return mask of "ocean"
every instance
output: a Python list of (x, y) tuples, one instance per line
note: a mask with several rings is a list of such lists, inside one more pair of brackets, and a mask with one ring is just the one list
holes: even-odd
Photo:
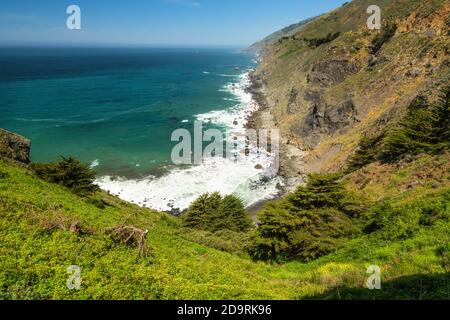
[(267, 154), (237, 162), (222, 158), (207, 159), (200, 165), (179, 167), (171, 162), (171, 151), (177, 143), (170, 140), (173, 131), (182, 128), (192, 131), (194, 121), (203, 120), (205, 129), (212, 128), (222, 130), (243, 130), (246, 117), (258, 108), (251, 95), (245, 89), (249, 84), (248, 71), (256, 67), (255, 56), (235, 49), (115, 48), (1, 48), (0, 53), (0, 127), (20, 134), (32, 140), (31, 160), (37, 162), (57, 161), (61, 156), (73, 156), (92, 166), (97, 172), (97, 183), (104, 189), (128, 201), (160, 210), (184, 209), (202, 193), (218, 191), (224, 194), (236, 194), (248, 206), (277, 195), (280, 178), (273, 172), (257, 169), (256, 165), (267, 167), (273, 159)]

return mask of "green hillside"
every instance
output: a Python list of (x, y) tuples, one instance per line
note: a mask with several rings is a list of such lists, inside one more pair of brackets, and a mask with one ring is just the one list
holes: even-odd
[(258, 52), (264, 49), (266, 46), (270, 45), (284, 37), (288, 37), (294, 34), (299, 31), (299, 29), (308, 23), (318, 18), (317, 16), (312, 18), (306, 19), (294, 24), (288, 26), (271, 34), (260, 41), (255, 43), (249, 47), (249, 50)]
[[(208, 239), (210, 247), (221, 243), (219, 237), (182, 229), (178, 218), (128, 204), (101, 191), (88, 198), (75, 195), (63, 187), (40, 180), (28, 169), (5, 160), (0, 160), (0, 255), (0, 298), (5, 299), (287, 299), (318, 298), (334, 294), (335, 288), (348, 294), (347, 298), (448, 298), (447, 288), (450, 265), (449, 201), (450, 197), (448, 155), (438, 157), (424, 156), (399, 169), (385, 164), (382, 175), (361, 189), (359, 184), (372, 174), (370, 167), (348, 178), (348, 190), (355, 189), (375, 204), (371, 210), (380, 210), (380, 198), (386, 198), (394, 216), (390, 217), (405, 233), (398, 232), (397, 227), (387, 223), (377, 232), (348, 240), (342, 248), (331, 254), (309, 263), (291, 262), (280, 264), (254, 262), (244, 253), (227, 253), (193, 242), (195, 238)], [(105, 230), (118, 225), (127, 225), (149, 230), (146, 242), (149, 249), (148, 257), (139, 256), (139, 249), (114, 242)], [(364, 289), (367, 277), (366, 270), (369, 265), (379, 265), (383, 271), (383, 281), (393, 289), (376, 292)], [(67, 268), (71, 265), (78, 265), (81, 269), (81, 290), (70, 290), (66, 288)], [(429, 167), (430, 173), (420, 186), (411, 189), (405, 188), (422, 173)], [(440, 213), (430, 223), (422, 224), (421, 215)], [(71, 232), (69, 226), (77, 221), (81, 232)], [(421, 290), (420, 285), (426, 285), (429, 290)]]

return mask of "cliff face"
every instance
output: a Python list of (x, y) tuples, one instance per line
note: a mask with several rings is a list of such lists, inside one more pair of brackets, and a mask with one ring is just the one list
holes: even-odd
[[(316, 19), (301, 27), (292, 37), (279, 40), (267, 46), (261, 58), (260, 66), (254, 77), (262, 80), (270, 110), (285, 139), (296, 146), (309, 152), (298, 166), (304, 166), (306, 171), (329, 171), (339, 169), (356, 147), (363, 135), (369, 135), (396, 124), (410, 102), (419, 94), (425, 94), (432, 97), (441, 87), (449, 82), (450, 68), (449, 53), (450, 49), (449, 26), (450, 1), (446, 0), (356, 0)], [(369, 31), (365, 22), (369, 16), (366, 12), (368, 6), (373, 4), (381, 6), (383, 29)], [(327, 36), (339, 32), (337, 38)]]
[(29, 163), (30, 141), (21, 136), (7, 131), (0, 128), (0, 156), (1, 156), (24, 163)]

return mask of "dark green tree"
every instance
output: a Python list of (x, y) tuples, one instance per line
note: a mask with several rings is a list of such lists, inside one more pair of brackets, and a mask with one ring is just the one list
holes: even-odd
[(380, 160), (387, 162), (395, 162), (407, 154), (414, 155), (422, 153), (437, 153), (449, 148), (449, 139), (450, 135), (449, 122), (449, 90), (447, 86), (438, 101), (430, 105), (424, 97), (417, 97), (409, 106), (406, 115), (397, 128), (393, 129), (387, 137), (380, 154)]
[(384, 136), (383, 134), (371, 137), (366, 136), (362, 138), (357, 149), (353, 155), (348, 161), (347, 167), (344, 173), (350, 173), (362, 168), (371, 163), (377, 161), (377, 157), (379, 152), (380, 144)]
[(339, 31), (335, 33), (328, 33), (327, 36), (326, 36), (322, 38), (312, 38), (310, 39), (304, 38), (304, 42), (305, 40), (311, 48), (314, 48), (333, 41), (339, 37), (340, 36), (340, 32)]
[(298, 229), (298, 227), (301, 222), (298, 216), (291, 209), (291, 204), (285, 199), (279, 199), (281, 200), (269, 202), (265, 207), (263, 211), (257, 213), (259, 223), (258, 227), (253, 236), (249, 250), (250, 255), (256, 260), (277, 260), (288, 257), (290, 246), (289, 236)]
[(347, 196), (339, 174), (330, 174), (322, 175), (314, 174), (309, 177), (308, 185), (299, 187), (295, 192), (280, 200), (269, 203), (262, 212), (258, 213), (259, 225), (253, 237), (249, 250), (250, 255), (255, 259), (269, 260), (296, 259), (303, 261), (308, 261), (329, 253), (338, 248), (344, 239), (357, 231), (357, 224), (352, 222), (352, 218), (357, 216), (356, 213), (361, 206), (356, 204), (355, 200)]
[(206, 194), (201, 196), (195, 201), (191, 205), (182, 216), (184, 226), (188, 228), (198, 229), (207, 231), (216, 232), (222, 230), (229, 230), (239, 232), (246, 231), (251, 228), (252, 223), (241, 200), (235, 196), (231, 195), (222, 198), (219, 193), (214, 193), (210, 194)]
[(318, 174), (313, 174), (309, 175), (307, 186), (301, 186), (292, 194), (288, 196), (288, 200), (295, 207), (303, 209), (310, 209), (326, 207), (340, 207), (340, 200), (345, 197), (345, 190), (343, 185), (339, 180), (341, 174), (335, 173), (331, 174), (326, 174), (322, 175)]
[(72, 157), (66, 158), (62, 156), (62, 160), (57, 163), (36, 163), (32, 164), (32, 167), (38, 176), (44, 180), (62, 185), (70, 189), (75, 193), (79, 195), (87, 195), (98, 190), (98, 186), (94, 184), (95, 178), (95, 171), (91, 169), (88, 165), (82, 163), (78, 160)]
[(443, 150), (448, 150), (450, 147), (450, 86), (448, 86), (442, 90), (442, 93), (438, 100), (433, 109), (435, 116), (437, 120), (435, 123), (435, 132), (434, 136), (436, 144), (433, 151), (437, 152), (441, 152)]
[(234, 231), (240, 232), (249, 230), (252, 226), (252, 222), (249, 216), (246, 211), (244, 206), (241, 200), (237, 197), (233, 195), (228, 195), (223, 198), (219, 212), (220, 217), (219, 217), (217, 229), (221, 230), (228, 229)]
[(201, 196), (190, 205), (186, 212), (182, 215), (183, 225), (188, 228), (192, 228), (206, 230), (213, 230), (215, 223), (215, 219), (221, 205), (222, 198), (219, 193), (215, 193), (209, 194), (208, 193)]

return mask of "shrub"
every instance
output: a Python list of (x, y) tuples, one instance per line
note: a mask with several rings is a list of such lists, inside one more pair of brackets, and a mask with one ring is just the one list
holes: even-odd
[(424, 97), (420, 96), (413, 100), (409, 106), (406, 114), (397, 127), (388, 131), (372, 137), (365, 137), (361, 140), (355, 153), (348, 161), (345, 173), (351, 173), (371, 163), (379, 160), (383, 162), (391, 163), (399, 160), (406, 155), (417, 155), (421, 153), (436, 154), (449, 149), (450, 145), (450, 110), (449, 97), (450, 87), (446, 87), (436, 102), (430, 105)]
[(340, 32), (335, 32), (337, 33), (328, 33), (326, 37), (320, 38), (314, 38), (310, 39), (304, 38), (304, 42), (305, 40), (311, 48), (314, 48), (333, 41), (339, 37), (340, 36)]
[(39, 177), (47, 181), (65, 186), (70, 189), (75, 193), (79, 195), (87, 195), (98, 190), (98, 186), (94, 184), (95, 178), (95, 172), (87, 165), (83, 164), (77, 159), (71, 157), (67, 158), (63, 157), (61, 161), (57, 163), (36, 163), (32, 164), (32, 168)]
[(376, 54), (381, 49), (383, 45), (391, 39), (395, 34), (397, 29), (397, 25), (393, 24), (388, 24), (387, 26), (383, 27), (382, 31), (373, 39), (371, 45), (370, 50), (372, 54)]
[(252, 238), (252, 243), (249, 248), (249, 253), (254, 259), (263, 260), (295, 259), (303, 261), (310, 261), (334, 251), (341, 246), (343, 240), (356, 233), (358, 224), (350, 220), (357, 216), (358, 206), (353, 199), (347, 197), (343, 183), (339, 181), (340, 175), (335, 174), (318, 175), (314, 174), (309, 177), (308, 185), (299, 187), (295, 192), (280, 200), (269, 203), (262, 212), (258, 213), (259, 226)]
[(4, 172), (0, 171), (0, 179), (7, 179), (9, 176), (10, 175), (6, 172)]
[(412, 237), (420, 228), (427, 227), (431, 227), (441, 222), (448, 223), (450, 216), (450, 192), (448, 189), (436, 193), (423, 196), (408, 202), (399, 202), (393, 199), (388, 199), (383, 201), (371, 209), (367, 215), (366, 226), (363, 231), (368, 234), (377, 232), (378, 236), (386, 240), (403, 240)]
[(379, 151), (380, 144), (385, 134), (375, 136), (371, 137), (363, 137), (359, 144), (359, 145), (353, 156), (348, 160), (347, 167), (345, 171), (346, 173), (350, 173), (355, 171), (366, 166), (367, 165), (376, 161)]
[(380, 156), (380, 160), (387, 162), (394, 162), (398, 160), (406, 154), (414, 155), (422, 153), (438, 153), (450, 147), (450, 132), (449, 119), (450, 115), (449, 92), (449, 86), (443, 92), (443, 94), (437, 102), (429, 105), (425, 98), (421, 97), (416, 98), (409, 106), (405, 118), (401, 121), (399, 126), (390, 132), (386, 138)]
[(295, 207), (305, 209), (310, 209), (326, 207), (340, 207), (339, 201), (343, 199), (345, 195), (345, 191), (342, 183), (339, 180), (340, 174), (334, 174), (326, 174), (322, 175), (318, 174), (313, 174), (309, 175), (309, 179), (307, 184), (305, 187), (301, 186), (292, 194), (288, 198), (289, 202), (293, 204)]
[[(219, 212), (220, 212), (221, 219), (218, 220), (218, 230), (225, 230), (227, 229), (236, 232), (249, 230), (252, 226), (252, 222), (249, 217), (241, 200), (235, 196), (229, 195), (223, 198), (220, 208)], [(229, 223), (229, 225), (224, 225), (225, 222)]]
[(223, 198), (218, 192), (210, 194), (205, 194), (201, 196), (195, 201), (191, 205), (182, 216), (183, 223), (184, 227), (214, 232), (221, 230), (229, 230), (238, 232), (247, 231), (251, 226), (251, 221), (240, 199), (232, 195), (227, 196)]

